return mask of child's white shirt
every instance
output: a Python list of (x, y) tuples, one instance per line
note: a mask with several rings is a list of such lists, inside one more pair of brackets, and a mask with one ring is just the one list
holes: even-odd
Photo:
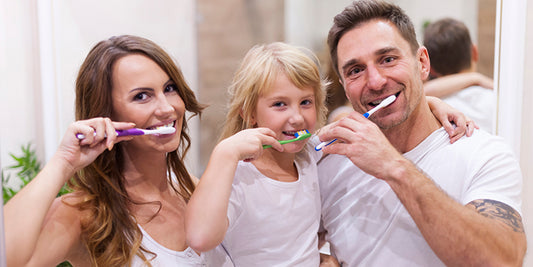
[[(227, 215), (229, 222), (229, 226), (222, 244), (229, 255), (235, 266), (319, 266), (319, 255), (317, 234), (320, 220), (320, 193), (317, 175), (317, 162), (323, 153), (314, 151), (313, 146), (318, 142), (316, 137), (306, 145), (306, 151), (298, 154), (295, 161), (299, 176), (296, 182), (281, 182), (267, 177), (260, 173), (252, 163), (246, 162), (239, 162), (234, 179)], [(226, 266), (232, 266), (228, 262)]]

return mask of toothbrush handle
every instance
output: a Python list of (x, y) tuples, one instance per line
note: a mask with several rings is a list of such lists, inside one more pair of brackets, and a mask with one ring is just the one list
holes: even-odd
[[(278, 142), (281, 144), (283, 144), (290, 143), (285, 141), (291, 141), (289, 140), (280, 140)], [(273, 147), (270, 145), (264, 145), (262, 146), (263, 148), (264, 149)]]
[[(137, 128), (131, 128), (133, 129), (121, 130), (115, 130), (117, 134), (118, 137), (123, 136), (130, 136), (143, 135), (146, 133), (142, 130)], [(85, 135), (80, 133), (76, 134), (76, 136), (77, 139), (81, 140), (85, 139)], [(95, 135), (96, 135), (95, 131), (94, 134)]]
[[(296, 140), (293, 139), (289, 140), (279, 140), (277, 141), (281, 144), (284, 144), (289, 143), (294, 141)], [(273, 147), (270, 145), (263, 145), (263, 149), (269, 148)]]
[(142, 130), (137, 128), (131, 128), (133, 129), (121, 130), (116, 130), (117, 134), (117, 136), (132, 136), (143, 135), (146, 133)]

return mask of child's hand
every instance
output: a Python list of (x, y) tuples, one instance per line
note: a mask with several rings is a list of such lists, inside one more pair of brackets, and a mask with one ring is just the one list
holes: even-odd
[(235, 152), (236, 160), (241, 160), (250, 161), (259, 158), (263, 152), (263, 145), (271, 145), (273, 149), (281, 152), (283, 149), (282, 145), (277, 140), (275, 134), (271, 129), (265, 128), (253, 128), (251, 129), (246, 129), (239, 132), (234, 135), (223, 140), (219, 145), (220, 146), (227, 151), (231, 151)]
[[(428, 103), (434, 116), (438, 119), (450, 137), (450, 143), (453, 143), (459, 139), (466, 134), (467, 138), (473, 134), (474, 129), (479, 129), (479, 126), (469, 118), (459, 111), (447, 104), (443, 101), (435, 97), (426, 96)], [(457, 126), (454, 128), (452, 124), (453, 123)]]

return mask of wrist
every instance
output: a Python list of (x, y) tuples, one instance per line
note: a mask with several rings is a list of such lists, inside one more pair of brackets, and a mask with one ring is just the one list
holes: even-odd
[(225, 141), (227, 140), (223, 140), (218, 144), (217, 144), (213, 150), (211, 158), (216, 158), (223, 161), (230, 162), (237, 162), (240, 160), (240, 156), (237, 150), (233, 147), (231, 143), (227, 142)]
[(42, 170), (49, 169), (52, 171), (57, 172), (57, 174), (62, 174), (57, 177), (64, 176), (65, 178), (65, 182), (69, 179), (78, 171), (68, 160), (63, 157), (57, 152), (56, 152)]

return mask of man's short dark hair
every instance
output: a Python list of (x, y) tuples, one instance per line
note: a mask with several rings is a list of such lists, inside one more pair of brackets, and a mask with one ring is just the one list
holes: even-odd
[(445, 18), (432, 23), (427, 26), (424, 32), (424, 45), (428, 50), (432, 70), (439, 75), (447, 75), (461, 72), (462, 71), (471, 67), (472, 51), (472, 43), (468, 29), (463, 22), (450, 18)]
[(338, 68), (337, 47), (339, 41), (344, 34), (357, 26), (374, 19), (387, 21), (396, 26), (402, 36), (409, 44), (411, 48), (411, 52), (415, 55), (419, 47), (416, 37), (414, 27), (410, 19), (400, 7), (396, 5), (382, 1), (368, 0), (357, 0), (348, 6), (334, 18), (334, 23), (329, 32), (328, 37), (328, 43), (332, 62), (336, 72), (341, 78)]

